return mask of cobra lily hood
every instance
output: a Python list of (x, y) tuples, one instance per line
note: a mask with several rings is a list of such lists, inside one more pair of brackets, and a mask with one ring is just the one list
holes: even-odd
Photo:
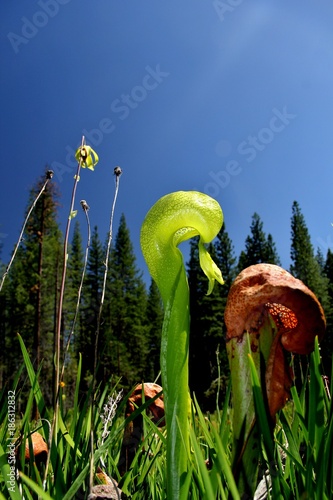
[(227, 329), (227, 342), (234, 338), (241, 339), (246, 331), (251, 335), (251, 349), (254, 353), (258, 347), (257, 343), (264, 315), (269, 313), (273, 319), (276, 327), (275, 333), (267, 361), (265, 378), (269, 410), (273, 421), (277, 411), (283, 407), (289, 396), (289, 391), (292, 381), (285, 357), (286, 351), (298, 354), (309, 354), (314, 348), (315, 336), (320, 341), (324, 336), (326, 325), (325, 315), (322, 307), (314, 293), (302, 282), (280, 267), (272, 264), (257, 264), (244, 269), (235, 280), (230, 290), (225, 311), (225, 321)]

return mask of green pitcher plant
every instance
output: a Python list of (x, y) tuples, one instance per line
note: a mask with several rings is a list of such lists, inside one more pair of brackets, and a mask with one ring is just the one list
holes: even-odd
[(180, 191), (162, 196), (147, 213), (141, 229), (141, 248), (151, 275), (160, 291), (164, 307), (164, 318), (161, 343), (161, 372), (164, 397), (167, 434), (167, 468), (168, 500), (187, 499), (185, 481), (190, 473), (187, 466), (189, 452), (189, 427), (188, 418), (190, 411), (190, 401), (188, 379), (189, 333), (190, 318), (189, 313), (189, 289), (182, 254), (178, 247), (179, 244), (195, 236), (199, 236), (199, 255), (200, 265), (209, 280), (208, 295), (213, 289), (215, 280), (223, 284), (221, 272), (211, 258), (204, 245), (213, 240), (223, 225), (223, 213), (218, 202), (205, 194), (193, 191)]

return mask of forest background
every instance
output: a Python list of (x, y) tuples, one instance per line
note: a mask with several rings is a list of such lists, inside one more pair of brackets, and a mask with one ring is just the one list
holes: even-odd
[[(39, 200), (27, 224), (25, 234), (12, 267), (0, 295), (0, 387), (9, 386), (23, 363), (17, 333), (21, 335), (31, 355), (36, 369), (41, 371), (40, 381), (45, 399), (51, 405), (54, 395), (54, 351), (56, 322), (62, 267), (63, 236), (58, 220), (58, 213), (60, 196), (55, 183), (49, 183)], [(147, 285), (137, 263), (125, 214), (123, 212), (112, 244), (104, 305), (98, 343), (98, 361), (97, 382), (103, 384), (111, 379), (128, 391), (135, 383), (159, 381), (159, 355), (163, 309), (158, 290), (153, 280)], [(204, 411), (216, 409), (216, 397), (223, 398), (229, 377), (229, 370), (225, 347), (224, 309), (231, 283), (240, 271), (250, 265), (263, 262), (281, 265), (273, 236), (265, 232), (260, 215), (254, 212), (242, 252), (237, 257), (225, 224), (214, 242), (209, 245), (209, 251), (222, 272), (225, 282), (223, 286), (216, 285), (212, 294), (207, 296), (207, 280), (200, 268), (196, 238), (191, 240), (188, 260), (186, 264), (190, 289), (191, 332), (190, 337), (190, 388), (195, 394)], [(64, 396), (63, 404), (70, 408), (74, 391), (78, 360), (81, 352), (83, 367), (81, 393), (87, 392), (94, 369), (94, 348), (105, 265), (105, 248), (108, 235), (100, 235), (96, 225), (92, 232), (80, 307), (66, 362)], [(330, 374), (332, 358), (333, 302), (333, 253), (329, 248), (326, 255), (314, 247), (299, 203), (294, 201), (291, 208), (290, 272), (305, 283), (316, 294), (323, 306), (327, 320), (327, 333), (322, 345), (323, 368)], [(62, 343), (65, 347), (72, 328), (87, 245), (87, 232), (77, 217), (71, 235), (61, 331)], [(30, 191), (29, 208), (44, 182), (42, 177)], [(25, 380), (23, 375), (18, 408), (25, 402)], [(1, 275), (6, 271), (6, 263), (0, 260)]]

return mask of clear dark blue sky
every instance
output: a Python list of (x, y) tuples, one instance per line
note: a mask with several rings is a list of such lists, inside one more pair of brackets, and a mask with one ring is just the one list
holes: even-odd
[(289, 268), (291, 207), (294, 200), (299, 202), (309, 228), (314, 247), (326, 252), (333, 244), (333, 181), (333, 5), (331, 1), (288, 0), (214, 1), (207, 0), (131, 1), (45, 0), (16, 2), (0, 2), (1, 40), (1, 168), (0, 237), (3, 244), (3, 257), (6, 261), (20, 232), (30, 189), (48, 163), (53, 169), (62, 196), (61, 223), (63, 228), (68, 214), (74, 171), (72, 154), (84, 133), (88, 143), (97, 150), (100, 160), (95, 172), (83, 171), (78, 188), (77, 203), (83, 198), (89, 202), (91, 223), (98, 226), (102, 240), (107, 232), (114, 188), (113, 167), (119, 164), (123, 170), (116, 214), (116, 231), (120, 214), (124, 211), (141, 270), (147, 272), (140, 252), (139, 233), (146, 212), (159, 197), (171, 191), (196, 189), (211, 195), (219, 201), (224, 212), (226, 225), (237, 254), (242, 251), (254, 211), (262, 217), (265, 232), (272, 234), (284, 266)]

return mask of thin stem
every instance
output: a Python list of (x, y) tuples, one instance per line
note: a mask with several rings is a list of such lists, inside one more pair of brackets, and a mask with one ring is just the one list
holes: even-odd
[[(71, 221), (72, 218), (76, 192), (81, 166), (81, 158), (78, 162), (76, 174), (74, 177), (74, 181), (70, 209), (65, 232), (63, 256), (63, 268), (59, 299), (57, 323), (55, 347), (56, 350), (55, 355), (55, 375), (54, 398), (54, 413), (50, 438), (50, 443), (52, 443), (52, 438), (55, 434), (55, 442), (56, 440), (56, 435), (55, 431), (57, 426), (58, 419), (59, 401), (60, 375), (60, 345), (61, 333), (62, 315), (65, 284), (67, 265), (68, 240)], [(46, 481), (51, 455), (51, 448), (50, 446), (46, 463), (43, 482), (45, 488)], [(85, 139), (82, 135), (81, 150), (85, 144)]]
[(26, 217), (23, 225), (17, 242), (12, 256), (8, 265), (7, 265), (5, 273), (3, 275), (0, 286), (0, 290), (1, 292), (6, 277), (8, 274), (11, 266), (14, 260), (21, 241), (23, 241), (23, 234), (25, 230), (26, 225), (29, 219), (31, 214), (37, 203), (40, 197), (44, 191), (50, 179), (52, 179), (53, 175), (53, 171), (49, 169), (46, 173), (46, 180), (37, 196), (31, 206)]
[(101, 298), (97, 322), (97, 326), (95, 338), (94, 366), (93, 377), (93, 393), (94, 391), (96, 377), (97, 361), (98, 341), (100, 332), (100, 328), (102, 312), (104, 302), (108, 269), (109, 256), (112, 239), (113, 225), (113, 221), (116, 202), (118, 194), (119, 186), (119, 179), (122, 172), (120, 167), (115, 167), (114, 172), (116, 177), (115, 184), (115, 192), (111, 211), (110, 224), (109, 228), (106, 255), (104, 265), (105, 266)]
[(119, 187), (119, 178), (122, 172), (120, 167), (115, 167), (114, 172), (116, 178), (115, 189), (115, 193), (111, 211), (110, 223), (107, 246), (106, 255), (104, 264), (105, 266), (101, 298), (97, 321), (97, 326), (95, 338), (94, 365), (91, 397), (91, 424), (90, 435), (91, 451), (90, 474), (90, 493), (92, 489), (93, 469), (94, 438), (93, 431), (95, 393), (97, 362), (98, 341), (99, 337), (102, 312), (104, 302), (107, 276), (108, 272), (108, 266), (109, 256), (112, 239), (113, 221), (115, 208)]
[[(74, 180), (70, 209), (66, 227), (64, 242), (63, 259), (63, 265), (62, 278), (60, 290), (58, 313), (57, 323), (56, 342), (56, 350), (55, 383), (55, 411), (58, 406), (58, 399), (60, 376), (60, 344), (61, 334), (62, 316), (63, 304), (65, 285), (67, 266), (68, 254), (68, 245), (69, 233), (73, 211), (77, 186), (79, 180), (79, 176), (81, 167), (81, 161), (78, 161), (77, 170)], [(83, 135), (81, 144), (81, 148), (84, 148), (85, 140)], [(55, 413), (56, 416), (56, 410)]]
[(88, 234), (87, 239), (87, 243), (85, 253), (84, 263), (82, 272), (81, 281), (79, 287), (75, 313), (73, 321), (71, 330), (69, 335), (67, 341), (64, 354), (64, 359), (60, 376), (60, 381), (63, 380), (65, 364), (65, 359), (68, 353), (70, 342), (72, 337), (74, 333), (76, 323), (81, 299), (82, 290), (85, 276), (87, 264), (91, 238), (91, 229), (88, 211), (89, 207), (85, 200), (81, 200), (80, 202), (85, 214), (87, 223), (87, 230)]

